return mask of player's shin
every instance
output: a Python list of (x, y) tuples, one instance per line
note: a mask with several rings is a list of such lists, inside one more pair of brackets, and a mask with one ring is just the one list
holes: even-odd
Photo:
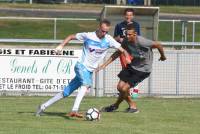
[(124, 98), (122, 94), (120, 92), (116, 102), (113, 104), (117, 107), (120, 107), (118, 106), (122, 103), (120, 102), (123, 102)]
[(41, 115), (48, 106), (49, 108), (49, 106), (63, 98), (63, 92), (60, 92), (58, 93), (53, 97), (41, 105), (39, 105), (37, 110), (35, 114), (37, 116), (41, 116)]
[(75, 112), (79, 110), (79, 107), (82, 100), (85, 95), (86, 91), (87, 93), (88, 87), (86, 86), (81, 86), (81, 87), (77, 95), (73, 106), (72, 111), (76, 111)]
[(64, 98), (63, 93), (64, 92), (60, 92), (58, 93), (53, 97), (46, 102), (41, 105), (41, 107), (43, 110), (50, 106), (61, 99)]

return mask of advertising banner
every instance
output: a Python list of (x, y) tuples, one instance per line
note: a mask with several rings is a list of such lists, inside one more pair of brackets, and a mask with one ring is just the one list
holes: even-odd
[(8, 91), (21, 90), (46, 91), (51, 91), (53, 92), (62, 90), (63, 86), (68, 84), (71, 79), (75, 76), (74, 70), (74, 66), (77, 61), (80, 57), (82, 53), (82, 49), (70, 50), (64, 50), (58, 54), (52, 49), (34, 49), (12, 48), (0, 48), (0, 55), (0, 90), (10, 90)]

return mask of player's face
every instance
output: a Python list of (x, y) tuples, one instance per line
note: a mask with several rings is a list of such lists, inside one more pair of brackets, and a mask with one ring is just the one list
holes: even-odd
[(105, 36), (108, 32), (110, 28), (110, 26), (107, 26), (107, 25), (103, 23), (104, 24), (101, 24), (98, 30), (98, 34), (97, 34), (99, 38), (101, 38), (105, 37)]
[(124, 16), (126, 21), (129, 22), (131, 22), (133, 20), (134, 16), (133, 12), (126, 12), (125, 16)]
[(128, 40), (128, 41), (133, 42), (135, 41), (136, 37), (136, 32), (133, 30), (127, 30), (126, 35), (126, 36)]

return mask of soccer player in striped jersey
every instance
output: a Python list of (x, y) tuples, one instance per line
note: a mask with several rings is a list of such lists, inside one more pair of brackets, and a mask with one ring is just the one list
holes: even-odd
[[(124, 21), (121, 22), (115, 26), (114, 37), (120, 44), (125, 36), (126, 30), (127, 25), (130, 24), (134, 25), (136, 28), (137, 33), (140, 35), (140, 28), (139, 24), (135, 21), (133, 20), (134, 18), (135, 11), (133, 9), (129, 8), (128, 8), (124, 10)], [(74, 112), (73, 111), (78, 111), (76, 110), (79, 109), (79, 105), (80, 101), (77, 101), (82, 97), (80, 97), (83, 91), (84, 90), (82, 90), (78, 92), (74, 105), (72, 109), (72, 111), (69, 115), (70, 116), (76, 115), (76, 113)], [(122, 53), (120, 56), (120, 59), (122, 67), (123, 69), (126, 65), (126, 59), (124, 55)]]
[(37, 112), (36, 111), (36, 116), (40, 116), (47, 108), (56, 102), (64, 98), (69, 96), (72, 92), (80, 87), (80, 90), (76, 98), (73, 109), (74, 109), (69, 115), (73, 117), (73, 116), (78, 117), (82, 117), (82, 114), (78, 113), (80, 103), (86, 92), (92, 85), (92, 77), (93, 71), (97, 68), (99, 64), (105, 56), (109, 48), (115, 48), (126, 55), (126, 59), (128, 63), (130, 63), (130, 59), (128, 57), (128, 53), (122, 48), (120, 43), (119, 43), (111, 36), (107, 34), (110, 28), (110, 22), (107, 20), (101, 20), (98, 28), (95, 32), (90, 32), (78, 33), (74, 35), (69, 35), (56, 49), (57, 51), (61, 51), (66, 44), (71, 40), (76, 39), (82, 41), (83, 41), (83, 49), (82, 56), (78, 62), (76, 64), (74, 68), (76, 75), (64, 89), (53, 97), (39, 106)]

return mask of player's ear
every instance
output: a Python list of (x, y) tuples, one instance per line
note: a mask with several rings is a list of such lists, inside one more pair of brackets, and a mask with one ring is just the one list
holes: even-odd
[(137, 34), (137, 32), (134, 32), (134, 36), (138, 35)]

